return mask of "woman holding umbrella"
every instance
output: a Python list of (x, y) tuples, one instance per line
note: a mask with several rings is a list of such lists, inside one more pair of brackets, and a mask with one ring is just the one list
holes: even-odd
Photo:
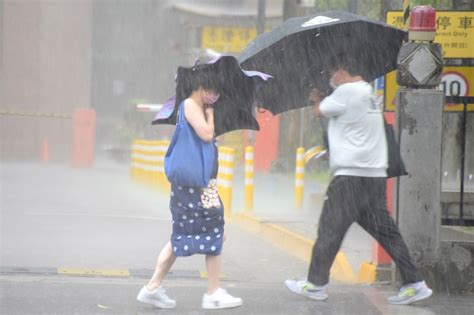
[[(202, 299), (202, 309), (222, 309), (242, 306), (242, 299), (228, 294), (225, 289), (220, 288), (219, 277), (221, 262), (221, 254), (224, 238), (224, 212), (222, 203), (217, 192), (216, 179), (218, 169), (217, 148), (215, 144), (214, 105), (219, 98), (220, 89), (216, 72), (212, 72), (206, 67), (201, 68), (195, 67), (194, 71), (185, 77), (178, 77), (177, 91), (178, 119), (180, 124), (186, 124), (193, 130), (192, 134), (204, 143), (211, 143), (214, 149), (214, 157), (211, 178), (207, 187), (188, 187), (171, 182), (170, 208), (173, 221), (173, 231), (170, 239), (160, 252), (152, 279), (139, 292), (136, 300), (162, 308), (175, 308), (176, 302), (168, 297), (162, 285), (163, 279), (177, 258), (197, 254), (204, 254), (208, 275), (208, 288)], [(188, 91), (188, 95), (183, 97), (182, 91)]]

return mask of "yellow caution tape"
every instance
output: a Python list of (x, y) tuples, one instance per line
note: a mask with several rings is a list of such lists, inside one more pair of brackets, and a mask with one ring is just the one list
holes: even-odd
[(34, 111), (19, 111), (7, 109), (0, 109), (0, 115), (13, 116), (21, 116), (40, 117), (61, 118), (68, 119), (72, 118), (72, 114), (60, 113), (49, 113)]

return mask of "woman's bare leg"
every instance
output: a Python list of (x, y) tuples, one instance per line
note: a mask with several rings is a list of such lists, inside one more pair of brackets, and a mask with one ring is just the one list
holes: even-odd
[(219, 278), (221, 262), (221, 255), (216, 256), (206, 255), (206, 264), (208, 275), (208, 289), (207, 294), (211, 294), (218, 289), (220, 285)]
[(160, 287), (162, 281), (165, 276), (175, 261), (176, 257), (173, 252), (170, 240), (164, 247), (161, 251), (159, 255), (157, 260), (157, 264), (153, 275), (147, 285), (148, 291), (152, 291), (159, 287)]

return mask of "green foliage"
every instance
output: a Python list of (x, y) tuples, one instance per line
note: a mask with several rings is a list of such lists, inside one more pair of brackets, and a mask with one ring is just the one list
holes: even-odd
[[(403, 6), (403, 0), (357, 0), (357, 14), (379, 20), (385, 20), (385, 12), (388, 10), (402, 10)], [(346, 11), (350, 11), (350, 4), (351, 0), (317, 0), (314, 8), (312, 9), (313, 13), (331, 10)], [(453, 0), (411, 0), (411, 7), (418, 5), (429, 5), (438, 10), (449, 10), (453, 8)]]
[(328, 185), (331, 179), (331, 175), (329, 169), (324, 169), (314, 170), (307, 172), (306, 177), (308, 179), (312, 181), (314, 180), (315, 181), (320, 184), (324, 185)]
[(358, 8), (357, 12), (359, 15), (363, 15), (373, 19), (378, 20), (381, 18), (380, 15), (381, 8), (379, 7), (381, 6), (383, 1), (365, 0), (359, 0), (358, 3)]
[(115, 126), (115, 130), (116, 136), (120, 145), (125, 147), (129, 145), (134, 139), (139, 138), (146, 138), (152, 133), (152, 129), (151, 122), (153, 118), (153, 113), (149, 112), (140, 112), (136, 110), (136, 105), (142, 103), (147, 103), (147, 100), (139, 99), (129, 101), (130, 104), (127, 109), (123, 113), (122, 120)]
[(452, 0), (412, 0), (411, 3), (411, 5), (412, 7), (418, 5), (429, 5), (436, 9), (444, 9), (444, 10), (453, 8), (452, 7)]

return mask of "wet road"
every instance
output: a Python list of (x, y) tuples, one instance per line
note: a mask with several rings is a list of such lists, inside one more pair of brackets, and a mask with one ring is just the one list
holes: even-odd
[[(1, 235), (0, 314), (148, 314), (160, 312), (172, 314), (205, 314), (200, 308), (200, 301), (206, 287), (204, 258), (200, 256), (178, 259), (164, 283), (171, 297), (177, 300), (177, 310), (158, 311), (135, 300), (136, 295), (154, 266), (158, 252), (168, 239), (171, 231), (167, 197), (132, 183), (128, 178), (128, 168), (115, 165), (100, 165), (92, 170), (78, 170), (65, 166), (21, 164), (3, 164), (1, 170), (2, 193), (1, 198)], [(306, 274), (307, 264), (248, 231), (231, 219), (226, 226), (228, 239), (224, 248), (222, 286), (231, 293), (244, 298), (244, 307), (223, 312), (230, 314), (472, 314), (474, 303), (470, 298), (439, 295), (417, 306), (407, 307), (386, 305), (385, 298), (394, 292), (393, 288), (341, 284), (333, 281), (328, 302), (315, 302), (290, 293), (282, 284), (285, 279)], [(84, 275), (88, 272), (96, 275)], [(217, 314), (222, 312), (207, 312)]]

